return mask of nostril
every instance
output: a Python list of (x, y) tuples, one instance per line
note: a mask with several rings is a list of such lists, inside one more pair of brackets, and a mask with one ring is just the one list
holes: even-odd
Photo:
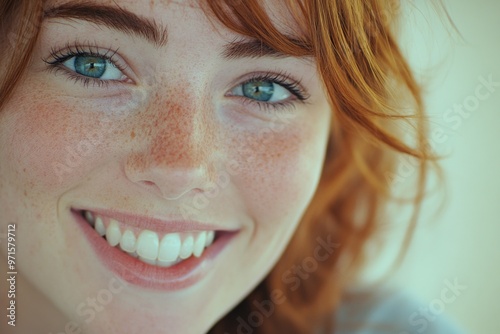
[(161, 187), (157, 186), (159, 185), (153, 181), (149, 180), (142, 180), (138, 182), (141, 186), (150, 191), (152, 191), (158, 195), (163, 197), (163, 193)]
[(187, 193), (194, 190), (193, 194), (203, 192), (203, 184), (205, 184), (208, 177), (208, 173), (205, 166), (197, 166), (189, 167), (151, 165), (141, 166), (135, 166), (128, 163), (125, 169), (126, 177), (133, 183), (145, 190), (169, 200), (175, 200)]

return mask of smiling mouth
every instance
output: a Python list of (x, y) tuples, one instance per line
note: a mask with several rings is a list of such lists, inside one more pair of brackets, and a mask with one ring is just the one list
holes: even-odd
[(125, 224), (117, 220), (100, 215), (87, 210), (82, 210), (79, 213), (98, 235), (105, 239), (110, 246), (118, 249), (132, 257), (147, 264), (159, 267), (171, 267), (183, 262), (191, 258), (198, 258), (202, 257), (206, 249), (210, 247), (218, 237), (217, 231), (213, 230), (207, 230), (167, 233), (162, 233)]

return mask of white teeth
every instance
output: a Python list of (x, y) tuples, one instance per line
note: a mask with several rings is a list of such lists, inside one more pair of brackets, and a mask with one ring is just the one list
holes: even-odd
[(118, 224), (115, 220), (111, 220), (111, 221), (106, 231), (106, 238), (109, 244), (113, 247), (119, 244), (121, 238), (121, 234), (120, 229)]
[(87, 221), (94, 226), (95, 231), (101, 236), (105, 236), (108, 244), (114, 247), (119, 245), (120, 249), (129, 255), (151, 265), (155, 265), (161, 267), (170, 267), (192, 256), (201, 257), (205, 249), (212, 244), (215, 236), (215, 231), (205, 231), (186, 233), (166, 233), (160, 241), (157, 232), (149, 230), (143, 230), (137, 238), (132, 229), (127, 229), (122, 233), (120, 227), (120, 223), (112, 219), (109, 220), (109, 224), (105, 224), (102, 218), (98, 216), (94, 216), (91, 212), (85, 211), (84, 216)]
[(207, 232), (203, 232), (201, 233), (200, 233), (194, 244), (193, 251), (193, 255), (196, 257), (200, 257), (203, 252), (204, 248), (205, 250), (205, 245), (207, 236)]
[(183, 241), (180, 252), (180, 258), (182, 259), (186, 259), (190, 257), (192, 255), (193, 251), (194, 244), (194, 240), (193, 236), (189, 235), (189, 237), (188, 235), (184, 241)]
[(89, 211), (85, 211), (85, 218), (87, 221), (88, 222), (93, 226), (95, 221), (93, 214)]
[(136, 249), (136, 240), (135, 236), (132, 231), (128, 230), (126, 230), (123, 234), (120, 241), (120, 248), (125, 251), (128, 252), (134, 252)]
[(152, 231), (148, 230), (143, 230), (139, 236), (137, 242), (137, 252), (139, 256), (147, 259), (154, 260), (158, 257), (159, 245), (159, 239), (158, 234)]
[(95, 222), (95, 227), (94, 227), (96, 231), (100, 236), (104, 236), (106, 233), (106, 229), (101, 218), (99, 217), (98, 216)]
[(206, 247), (210, 246), (213, 242), (215, 235), (215, 231), (209, 231), (208, 233), (207, 231), (207, 236), (205, 244), (205, 248)]
[(179, 257), (181, 246), (181, 239), (179, 233), (171, 233), (167, 234), (162, 238), (159, 249), (158, 260), (165, 262), (170, 262), (175, 261)]

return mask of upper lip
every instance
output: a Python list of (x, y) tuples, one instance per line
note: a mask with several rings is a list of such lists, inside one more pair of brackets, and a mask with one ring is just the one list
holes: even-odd
[(181, 219), (175, 218), (171, 219), (159, 218), (145, 215), (141, 215), (110, 209), (91, 209), (81, 208), (73, 210), (79, 212), (88, 211), (97, 216), (113, 219), (123, 224), (140, 229), (146, 229), (162, 233), (188, 232), (201, 231), (236, 231), (237, 229), (210, 222), (204, 222)]

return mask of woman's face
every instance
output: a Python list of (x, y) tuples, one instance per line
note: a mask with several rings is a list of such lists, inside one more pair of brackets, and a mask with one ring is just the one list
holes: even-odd
[[(289, 241), (313, 195), (321, 172), (330, 124), (330, 110), (313, 61), (269, 53), (249, 39), (227, 29), (215, 20), (209, 20), (197, 1), (134, 1), (87, 1), (103, 6), (100, 11), (81, 8), (49, 12), (43, 22), (40, 39), (24, 79), (0, 114), (0, 207), (3, 233), (9, 223), (17, 223), (17, 264), (19, 271), (59, 309), (89, 332), (126, 333), (203, 333), (247, 295), (270, 271)], [(290, 18), (277, 13), (272, 17), (280, 28), (293, 34)], [(62, 4), (79, 5), (79, 1), (47, 1), (47, 9)], [(275, 13), (285, 12), (270, 2), (267, 8)], [(134, 21), (128, 11), (143, 19)]]

